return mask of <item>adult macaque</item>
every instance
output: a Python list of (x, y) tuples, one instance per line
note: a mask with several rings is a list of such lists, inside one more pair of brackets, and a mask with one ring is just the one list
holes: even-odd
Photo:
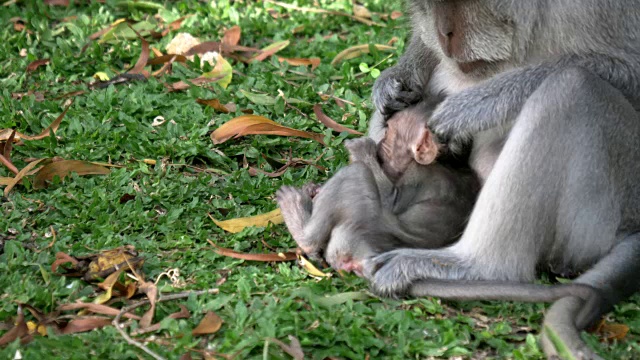
[(389, 121), (389, 130), (384, 141), (377, 147), (374, 141), (368, 138), (352, 140), (345, 144), (349, 150), (352, 164), (341, 170), (319, 189), (312, 184), (299, 189), (285, 186), (278, 191), (277, 198), (286, 224), (294, 238), (303, 251), (317, 258), (323, 253), (328, 263), (334, 268), (362, 274), (362, 259), (399, 247), (436, 248), (450, 244), (457, 239), (464, 227), (478, 190), (478, 183), (475, 175), (467, 168), (456, 167), (454, 163), (449, 164), (433, 163), (440, 149), (425, 124), (432, 107), (423, 104), (398, 113)]
[[(496, 0), (410, 0), (413, 31), (411, 42), (396, 66), (384, 71), (374, 86), (375, 111), (369, 136), (379, 141), (384, 135), (384, 119), (414, 103), (444, 96), (428, 123), (439, 139), (449, 139), (451, 149), (468, 139), (474, 139), (470, 162), (484, 184), (464, 233), (456, 244), (441, 250), (396, 249), (365, 261), (365, 274), (377, 292), (388, 295), (415, 294), (418, 286), (422, 295), (428, 295), (429, 281), (456, 286), (459, 280), (531, 282), (540, 267), (564, 273), (582, 273), (575, 282), (596, 287), (604, 301), (587, 316), (577, 317), (584, 302), (574, 297), (562, 299), (552, 306), (544, 324), (556, 333), (576, 358), (598, 358), (581, 340), (578, 332), (621, 300), (640, 289), (640, 188), (636, 182), (640, 169), (640, 116), (640, 0), (536, 0), (518, 1)], [(558, 355), (556, 350), (545, 337), (544, 346), (547, 355)]]

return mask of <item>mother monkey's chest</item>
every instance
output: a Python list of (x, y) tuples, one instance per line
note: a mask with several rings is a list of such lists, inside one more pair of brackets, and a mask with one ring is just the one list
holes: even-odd
[[(503, 15), (490, 11), (478, 1), (426, 1), (412, 0), (411, 5), (414, 37), (418, 37), (435, 59), (435, 65), (422, 89), (425, 98), (444, 97), (455, 94), (480, 83), (486, 79), (515, 66), (515, 50), (514, 37), (516, 33), (513, 22)], [(483, 182), (488, 176), (502, 148), (508, 127), (499, 127), (479, 132), (473, 135), (473, 146), (470, 158), (470, 164)]]

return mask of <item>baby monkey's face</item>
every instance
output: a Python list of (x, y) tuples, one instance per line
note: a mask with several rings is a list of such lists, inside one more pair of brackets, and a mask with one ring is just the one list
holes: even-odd
[(387, 122), (388, 127), (385, 137), (379, 145), (378, 153), (382, 163), (383, 170), (391, 179), (396, 180), (404, 173), (412, 162), (416, 162), (422, 165), (427, 165), (435, 161), (439, 151), (440, 145), (436, 142), (434, 137), (427, 127), (427, 122), (430, 112), (426, 111), (423, 107), (418, 106), (401, 111), (393, 115)]

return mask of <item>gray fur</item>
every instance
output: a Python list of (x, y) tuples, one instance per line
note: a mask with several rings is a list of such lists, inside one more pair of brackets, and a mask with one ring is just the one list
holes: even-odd
[[(479, 186), (475, 175), (467, 168), (457, 168), (437, 163), (420, 165), (414, 161), (408, 161), (407, 166), (393, 173), (398, 177), (390, 178), (383, 168), (377, 155), (383, 151), (371, 138), (361, 138), (345, 142), (350, 154), (351, 164), (338, 172), (321, 188), (313, 199), (308, 190), (283, 187), (277, 192), (277, 199), (286, 224), (297, 243), (304, 251), (318, 257), (323, 253), (329, 264), (338, 269), (357, 270), (349, 268), (353, 265), (359, 268), (364, 258), (400, 247), (435, 248), (451, 244), (460, 236), (474, 202)], [(410, 121), (423, 121), (414, 127), (425, 129), (427, 113), (416, 113), (420, 107), (397, 116), (404, 116)], [(408, 146), (392, 147), (393, 153), (400, 157), (411, 157)], [(415, 134), (398, 134), (399, 139), (413, 138)]]
[[(374, 138), (381, 138), (385, 128), (380, 123), (394, 111), (403, 110), (401, 105), (439, 96), (445, 97), (430, 119), (430, 126), (441, 138), (450, 139), (452, 150), (459, 143), (473, 139), (472, 165), (481, 177), (484, 185), (465, 231), (459, 242), (445, 249), (396, 249), (365, 262), (365, 271), (375, 290), (387, 296), (413, 292), (413, 286), (429, 289), (423, 282), (457, 280), (532, 281), (538, 268), (550, 268), (568, 273), (587, 272), (575, 281), (603, 290), (605, 301), (599, 310), (576, 319), (583, 302), (574, 298), (562, 299), (552, 307), (546, 324), (564, 340), (574, 355), (584, 358), (597, 358), (576, 335), (586, 324), (640, 288), (640, 190), (636, 183), (640, 168), (637, 152), (640, 147), (640, 41), (640, 0), (441, 0), (410, 0), (413, 28), (412, 42), (396, 66), (385, 71), (386, 76), (374, 85), (375, 127), (369, 131)], [(445, 50), (433, 14), (451, 6), (462, 21), (458, 51)], [(485, 65), (465, 72), (459, 64), (477, 61), (488, 61)], [(545, 351), (552, 356), (556, 350), (545, 340)], [(415, 93), (424, 97), (416, 100)]]

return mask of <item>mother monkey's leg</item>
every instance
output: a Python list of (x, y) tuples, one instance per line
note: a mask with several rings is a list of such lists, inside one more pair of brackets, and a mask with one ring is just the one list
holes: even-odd
[[(595, 266), (577, 280), (603, 290), (606, 302), (598, 312), (608, 311), (612, 304), (640, 289), (640, 237), (632, 233), (640, 230), (640, 188), (636, 183), (640, 168), (637, 152), (640, 147), (640, 120), (636, 111), (620, 92), (598, 77), (580, 68), (570, 68), (552, 73), (525, 103), (481, 192), (464, 234), (458, 243), (446, 249), (432, 250), (398, 249), (375, 257), (365, 263), (365, 272), (375, 290), (382, 294), (395, 295), (411, 292), (411, 285), (418, 281), (468, 279), (533, 281), (538, 266), (550, 265), (564, 270), (581, 271)], [(551, 309), (561, 319), (570, 319), (578, 304), (568, 300), (559, 303)], [(582, 328), (598, 314), (592, 314), (590, 318), (579, 318), (575, 327)]]

